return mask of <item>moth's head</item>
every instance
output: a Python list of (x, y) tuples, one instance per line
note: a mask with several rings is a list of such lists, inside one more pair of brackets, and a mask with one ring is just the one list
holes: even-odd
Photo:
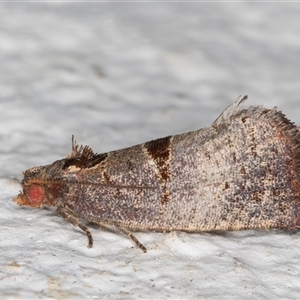
[(23, 206), (40, 207), (44, 206), (45, 198), (45, 191), (43, 187), (43, 186), (36, 184), (32, 184), (28, 186), (23, 186), (23, 192), (20, 192), (19, 194), (13, 201), (17, 203), (18, 205)]
[(36, 167), (29, 169), (24, 172), (24, 178), (22, 182), (23, 191), (19, 193), (19, 194), (13, 201), (22, 206), (28, 206), (37, 208), (46, 206), (54, 206), (57, 199), (61, 191), (62, 183), (58, 180), (52, 180), (48, 179), (44, 176), (47, 171), (47, 166), (45, 167)]

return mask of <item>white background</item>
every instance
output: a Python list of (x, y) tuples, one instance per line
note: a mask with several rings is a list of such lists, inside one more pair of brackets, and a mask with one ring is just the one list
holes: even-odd
[(210, 125), (219, 114), (241, 94), (249, 94), (249, 99), (244, 106), (261, 104), (269, 108), (277, 105), (293, 121), (300, 125), (300, 21), (300, 3), (114, 3), (0, 3), (0, 202), (0, 298), (5, 299), (53, 298), (59, 299), (104, 298), (137, 298), (258, 299), (297, 299), (300, 292), (300, 233), (254, 231), (230, 232), (222, 234), (152, 233), (135, 233), (149, 251), (145, 255), (126, 237), (113, 231), (91, 228), (94, 239), (94, 248), (88, 250), (86, 236), (50, 210), (37, 210), (19, 207), (11, 201), (21, 188), (22, 171), (33, 166), (48, 164), (70, 153), (72, 133), (80, 144), (89, 144), (97, 153), (113, 150), (167, 135), (189, 131)]

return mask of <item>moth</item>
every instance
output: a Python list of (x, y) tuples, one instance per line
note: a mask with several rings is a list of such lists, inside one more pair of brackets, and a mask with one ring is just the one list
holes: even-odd
[(145, 253), (147, 248), (134, 236), (133, 231), (153, 231), (168, 232), (172, 231), (203, 232), (269, 228), (294, 229), (299, 228), (300, 220), (300, 135), (299, 128), (287, 119), (283, 113), (275, 108), (267, 109), (261, 106), (254, 106), (241, 110), (240, 106), (248, 97), (240, 97), (219, 116), (210, 127), (191, 132), (165, 137), (127, 148), (102, 154), (95, 154), (89, 146), (78, 146), (72, 137), (72, 151), (68, 156), (49, 165), (31, 168), (25, 171), (22, 186), (23, 190), (14, 200), (18, 205), (38, 208), (55, 206), (57, 213), (69, 222), (83, 230), (88, 238), (88, 248), (93, 246), (92, 234), (86, 225), (90, 222), (104, 226), (112, 226), (129, 237)]

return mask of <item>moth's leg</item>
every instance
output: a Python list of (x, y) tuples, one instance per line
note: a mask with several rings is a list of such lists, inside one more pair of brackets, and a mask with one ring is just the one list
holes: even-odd
[(117, 229), (129, 237), (137, 246), (139, 248), (145, 253), (147, 252), (147, 250), (145, 246), (139, 242), (139, 241), (135, 236), (133, 233), (128, 230), (127, 229), (116, 226), (115, 226)]
[(56, 212), (66, 220), (72, 224), (76, 227), (78, 227), (82, 230), (84, 231), (88, 238), (88, 248), (92, 248), (93, 246), (93, 239), (92, 235), (87, 227), (80, 223), (76, 214), (71, 210), (67, 208), (63, 207), (58, 207), (56, 211)]

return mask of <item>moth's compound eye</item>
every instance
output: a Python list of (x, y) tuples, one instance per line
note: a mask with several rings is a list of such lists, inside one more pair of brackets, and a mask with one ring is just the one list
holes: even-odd
[(31, 185), (27, 188), (26, 193), (26, 194), (30, 203), (30, 204), (35, 205), (41, 204), (44, 200), (44, 189), (39, 185)]

